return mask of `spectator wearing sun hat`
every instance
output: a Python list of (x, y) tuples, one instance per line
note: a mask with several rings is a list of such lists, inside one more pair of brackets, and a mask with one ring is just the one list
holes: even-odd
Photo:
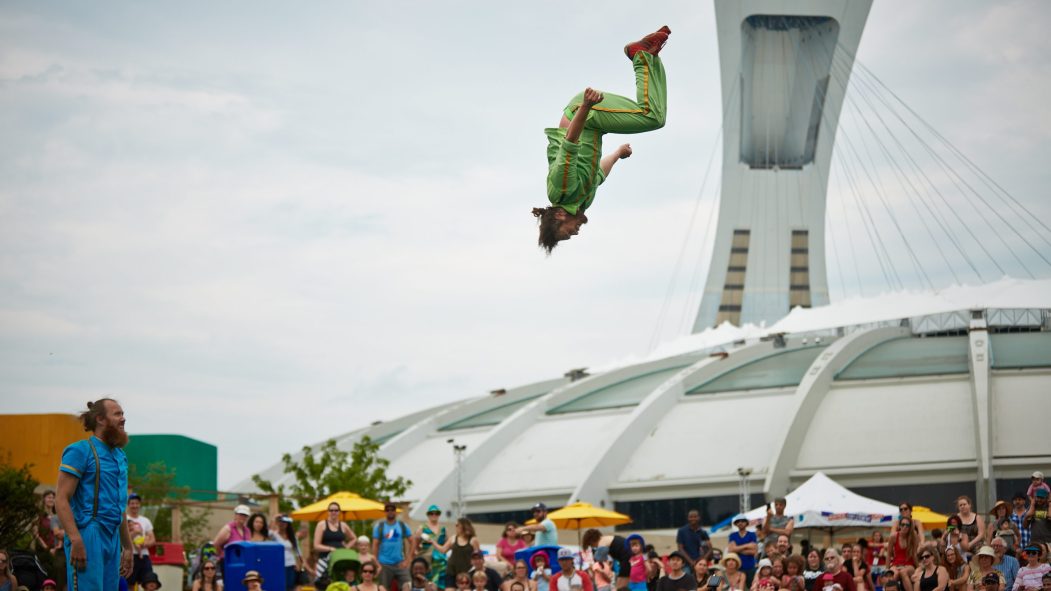
[(549, 587), (550, 591), (570, 591), (575, 588), (584, 591), (593, 591), (593, 584), (590, 577), (585, 573), (576, 569), (574, 552), (568, 548), (560, 548), (557, 553), (557, 558), (559, 566), (561, 570), (552, 576), (549, 582)]
[(984, 578), (991, 574), (999, 577), (999, 583), (998, 590), (1003, 591), (1006, 585), (1006, 581), (1002, 573), (996, 570), (994, 566), (996, 559), (995, 552), (991, 546), (983, 546), (975, 553), (974, 562), (976, 566), (972, 566), (972, 571), (970, 577), (970, 581), (972, 588), (976, 590), (980, 588), (989, 589), (984, 582)]
[(423, 558), (429, 564), (430, 580), (440, 589), (444, 588), (446, 583), (446, 564), (447, 560), (446, 553), (440, 549), (446, 545), (448, 537), (445, 526), (438, 523), (443, 511), (437, 504), (431, 504), (426, 511), (427, 521), (418, 527), (415, 533), (415, 556)]
[(239, 504), (234, 509), (234, 519), (221, 528), (212, 542), (215, 546), (218, 552), (219, 557), (222, 558), (223, 554), (223, 550), (228, 543), (242, 541), (250, 541), (250, 532), (247, 526), (247, 522), (251, 514), (250, 508), (243, 504)]
[(728, 587), (733, 590), (742, 590), (748, 588), (747, 579), (747, 575), (740, 569), (741, 559), (737, 553), (731, 551), (726, 553), (722, 556), (721, 563), (724, 569), (724, 575), (727, 581)]
[(262, 591), (262, 587), (264, 580), (260, 575), (258, 571), (252, 570), (248, 570), (242, 580), (242, 584), (246, 589), (246, 591)]

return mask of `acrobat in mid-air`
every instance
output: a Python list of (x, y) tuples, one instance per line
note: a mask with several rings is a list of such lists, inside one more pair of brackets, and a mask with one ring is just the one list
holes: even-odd
[(602, 136), (607, 133), (633, 134), (655, 130), (664, 126), (666, 114), (666, 79), (663, 65), (658, 55), (672, 31), (665, 26), (624, 47), (624, 51), (633, 64), (636, 82), (636, 100), (588, 88), (571, 100), (564, 110), (559, 126), (545, 130), (548, 139), (547, 156), (549, 164), (547, 191), (551, 206), (532, 209), (539, 222), (539, 245), (549, 253), (562, 241), (575, 236), (587, 221), (585, 212), (593, 203), (598, 186), (605, 181), (617, 161), (632, 156), (631, 144), (624, 144), (602, 157)]

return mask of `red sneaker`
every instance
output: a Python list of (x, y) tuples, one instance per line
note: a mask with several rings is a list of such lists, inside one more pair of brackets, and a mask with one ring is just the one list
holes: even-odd
[(663, 26), (657, 31), (647, 35), (640, 40), (629, 44), (625, 46), (624, 51), (629, 59), (634, 59), (636, 53), (642, 51), (656, 56), (666, 43), (671, 32), (669, 26)]

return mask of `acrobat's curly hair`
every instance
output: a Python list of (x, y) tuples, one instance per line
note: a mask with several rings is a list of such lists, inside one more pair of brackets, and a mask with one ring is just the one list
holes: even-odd
[(556, 217), (556, 213), (559, 208), (555, 206), (539, 208), (532, 208), (532, 215), (537, 218), (539, 227), (538, 245), (549, 255), (558, 244), (559, 240), (558, 235), (558, 231), (561, 224), (560, 220)]

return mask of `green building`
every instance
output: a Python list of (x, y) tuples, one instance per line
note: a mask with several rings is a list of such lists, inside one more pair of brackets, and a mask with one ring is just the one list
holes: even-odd
[[(126, 449), (130, 470), (133, 465), (140, 475), (146, 472), (150, 464), (163, 461), (167, 468), (175, 471), (175, 486), (184, 486), (194, 491), (217, 491), (217, 447), (201, 441), (180, 435), (150, 434), (132, 435)], [(214, 500), (214, 495), (203, 492), (191, 493), (190, 497), (199, 500)]]

